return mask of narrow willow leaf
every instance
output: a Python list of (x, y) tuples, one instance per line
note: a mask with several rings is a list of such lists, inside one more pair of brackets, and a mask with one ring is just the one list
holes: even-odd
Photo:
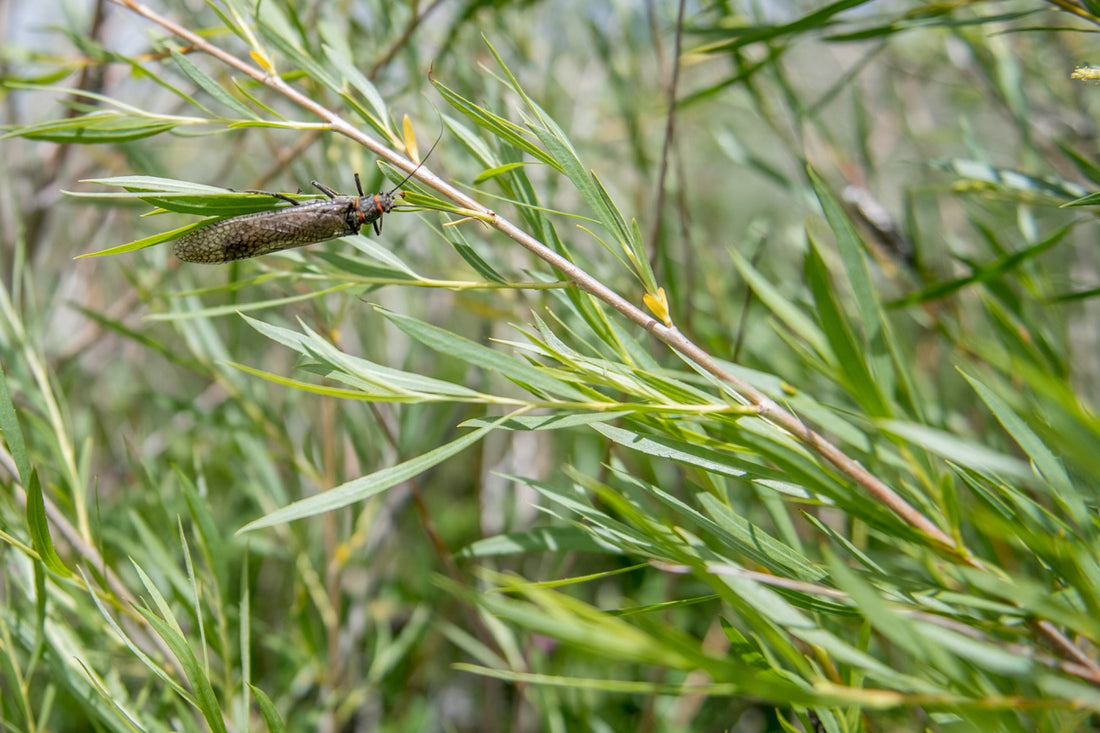
[(589, 396), (566, 383), (550, 376), (548, 372), (454, 334), (448, 331), (409, 317), (379, 308), (380, 312), (407, 334), (442, 354), (465, 361), (479, 368), (495, 371), (505, 377), (538, 394), (554, 395), (560, 398), (575, 401), (587, 401)]
[[(457, 119), (448, 115), (443, 115), (444, 124), (461, 143), (472, 153), (482, 166), (488, 169), (493, 169), (500, 165), (500, 161), (496, 154), (492, 152), (486, 143), (470, 128)], [(514, 165), (524, 165), (524, 162), (516, 161)]]
[(338, 51), (330, 45), (322, 45), (326, 56), (343, 77), (366, 101), (370, 108), (365, 119), (373, 126), (378, 133), (383, 135), (388, 139), (392, 138), (393, 134), (388, 128), (386, 122), (389, 118), (388, 108), (383, 98), (375, 86), (355, 65), (343, 52)]
[[(268, 337), (304, 355), (318, 360), (362, 382), (415, 394), (434, 395), (463, 400), (483, 400), (485, 396), (467, 387), (417, 373), (398, 370), (375, 363), (363, 358), (350, 355), (340, 350), (313, 331), (303, 326), (305, 333), (296, 332), (244, 316), (245, 320), (254, 328)], [(340, 374), (329, 374), (333, 378), (338, 378)]]
[(354, 480), (320, 494), (292, 503), (244, 526), (237, 533), (242, 533), (289, 522), (332, 511), (372, 497), (397, 484), (412, 478), (437, 465), (475, 443), (509, 417), (504, 417), (491, 425), (475, 430), (460, 438), (407, 461)]
[(76, 255), (74, 259), (80, 259), (88, 257), (95, 257), (119, 254), (138, 250), (175, 239), (187, 232), (202, 226), (209, 222), (203, 221), (173, 230), (141, 239), (135, 241), (96, 252)]
[(368, 281), (372, 284), (415, 284), (422, 279), (406, 267), (401, 269), (377, 265), (360, 257), (355, 257), (327, 249), (319, 248), (311, 250), (313, 258), (320, 260), (329, 265), (343, 276)]
[(170, 131), (177, 126), (176, 122), (157, 121), (153, 118), (128, 115), (117, 111), (100, 110), (76, 117), (54, 120), (13, 128), (0, 138), (20, 137), (57, 143), (78, 144), (98, 144), (127, 142)]
[(342, 283), (329, 288), (303, 293), (298, 295), (246, 303), (235, 303), (226, 305), (182, 311), (174, 311), (149, 315), (148, 320), (177, 322), (187, 321), (239, 314), (283, 306), (288, 304), (316, 299), (332, 293), (357, 287), (355, 283)]
[(865, 4), (867, 0), (836, 0), (830, 3), (820, 4), (811, 11), (787, 23), (773, 24), (740, 25), (722, 36), (721, 40), (713, 41), (694, 49), (691, 53), (704, 54), (727, 54), (749, 45), (773, 41), (791, 36), (798, 37), (807, 32), (816, 33), (826, 26), (833, 17), (848, 10)]
[(1100, 185), (1100, 167), (1092, 160), (1092, 152), (1085, 154), (1080, 152), (1072, 147), (1066, 140), (1059, 139), (1054, 141), (1061, 151), (1073, 164), (1078, 171), (1096, 185)]
[[(225, 188), (190, 182), (146, 176), (126, 176), (102, 179), (85, 179), (82, 183), (124, 187), (126, 192), (64, 191), (66, 195), (78, 198), (118, 200), (139, 200), (161, 209), (178, 213), (223, 217), (282, 208), (286, 206), (286, 202), (267, 194), (243, 191), (235, 191)], [(308, 202), (319, 199), (319, 195), (287, 193), (289, 197)]]
[(821, 256), (816, 242), (811, 235), (805, 270), (813, 293), (817, 320), (830, 343), (831, 350), (843, 375), (849, 395), (872, 417), (892, 417), (887, 396), (881, 393), (881, 383), (873, 377), (869, 367), (863, 358), (864, 348), (857, 341), (847, 315), (835, 299), (824, 260)]
[(315, 81), (319, 82), (333, 92), (338, 93), (342, 91), (341, 83), (316, 61), (316, 56), (300, 47), (282, 13), (274, 3), (261, 3), (263, 21), (260, 26), (261, 33), (274, 49), (289, 59), (294, 66), (302, 71)]
[[(193, 704), (194, 700), (175, 678), (173, 674), (169, 674), (162, 662), (151, 657), (129, 635), (115, 620), (106, 607), (100, 593), (90, 593), (89, 597), (109, 627), (126, 646), (134, 656), (152, 675), (160, 679), (166, 686), (186, 702)], [(86, 587), (94, 589), (95, 585), (85, 573), (83, 568), (77, 568)]]
[[(227, 733), (221, 709), (208, 676), (185, 638), (175, 625), (168, 623), (148, 610), (138, 607), (137, 611), (148, 623), (169, 648), (180, 663), (195, 694), (195, 703), (210, 729), (217, 733)], [(149, 581), (146, 585), (147, 591), (153, 585)], [(136, 567), (138, 573), (144, 575), (139, 567)]]
[(1017, 194), (1025, 194), (1030, 197), (1050, 197), (1069, 206), (1086, 205), (1097, 202), (1088, 200), (1097, 197), (1078, 183), (1059, 178), (1033, 176), (1016, 170), (993, 166), (983, 161), (968, 159), (951, 159), (936, 163), (935, 167), (948, 171), (968, 180), (981, 182), (1002, 191)]
[[(499, 424), (499, 429), (524, 431), (533, 430), (556, 430), (590, 425), (594, 423), (601, 423), (608, 422), (631, 413), (627, 410), (603, 412), (594, 412), (590, 411), (578, 412), (557, 410), (551, 414), (527, 415), (516, 417), (504, 423)], [(481, 427), (492, 422), (487, 418), (476, 418), (460, 423), (464, 427)]]
[(523, 128), (471, 102), (433, 78), (432, 83), (448, 103), (464, 114), (479, 126), (485, 129), (495, 137), (511, 144), (547, 164), (560, 169), (552, 156), (531, 142)]
[(922, 425), (895, 420), (885, 420), (877, 423), (881, 429), (912, 441), (939, 456), (965, 467), (979, 472), (1019, 479), (1033, 479), (1034, 475), (1025, 463), (1014, 457), (980, 444), (963, 440), (957, 435)]
[(495, 270), (486, 260), (481, 257), (457, 227), (444, 227), (444, 234), (447, 239), (464, 260), (483, 278), (491, 282), (506, 284), (506, 279)]
[(1023, 263), (1038, 256), (1062, 241), (1066, 234), (1073, 228), (1073, 224), (1063, 227), (1047, 238), (1018, 252), (1006, 254), (985, 265), (975, 268), (970, 275), (948, 281), (933, 284), (901, 299), (889, 303), (887, 307), (896, 308), (919, 304), (943, 298), (971, 285), (990, 282), (1015, 270)]
[(484, 170), (474, 178), (474, 184), (480, 184), (497, 177), (505, 174), (513, 170), (529, 165), (527, 162), (516, 162), (495, 166)]
[(72, 574), (57, 553), (50, 534), (48, 521), (45, 511), (44, 499), (36, 468), (30, 471), (30, 478), (26, 486), (27, 505), (25, 513), (28, 531), (33, 546), (43, 564), (52, 572), (63, 578), (69, 578)]
[[(154, 191), (166, 194), (178, 193), (187, 194), (225, 194), (229, 191), (225, 188), (190, 182), (152, 176), (133, 175), (91, 179), (81, 179), (80, 183), (86, 183), (126, 188), (129, 194), (113, 194), (117, 196), (126, 196), (139, 197), (141, 193)], [(95, 197), (103, 195), (92, 192), (65, 192), (72, 196)]]
[(729, 253), (734, 265), (753, 292), (780, 320), (798, 336), (809, 344), (819, 356), (831, 363), (834, 357), (828, 345), (826, 337), (817, 327), (799, 308), (784, 297), (736, 250), (731, 248)]
[(243, 118), (250, 119), (260, 119), (253, 112), (231, 95), (216, 81), (184, 55), (171, 48), (172, 58), (183, 72), (200, 87), (218, 102)]
[(619, 554), (614, 546), (601, 543), (593, 538), (589, 531), (574, 527), (546, 527), (522, 532), (499, 535), (474, 542), (459, 553), (463, 557), (489, 557), (541, 552), (559, 553), (566, 552), (586, 552), (606, 554)]
[(373, 390), (365, 386), (359, 389), (349, 389), (324, 386), (293, 379), (277, 374), (229, 361), (226, 365), (246, 373), (292, 389), (333, 398), (378, 402), (401, 403), (419, 403), (432, 401), (434, 395), (404, 392), (377, 387)]
[(1080, 527), (1092, 524), (1091, 513), (1066, 471), (1060, 459), (999, 395), (975, 378), (963, 372), (964, 378), (968, 381), (1000, 423), (1029, 457), (1038, 473), (1049, 485), (1048, 491), (1066, 508)]
[(623, 249), (630, 250), (630, 237), (621, 214), (610, 202), (602, 188), (584, 167), (574, 149), (564, 137), (564, 133), (548, 119), (542, 120), (544, 125), (551, 125), (556, 132), (535, 127), (535, 131), (544, 146), (579, 193), (586, 204), (609, 233), (617, 239)]
[[(1029, 653), (1014, 653), (1011, 649), (1001, 645), (999, 640), (985, 640), (935, 624), (923, 623), (916, 623), (915, 627), (926, 648), (931, 647), (948, 651), (968, 664), (998, 674), (1018, 678), (1024, 678), (1039, 671), (1039, 667)], [(958, 681), (964, 685), (968, 679), (973, 679), (973, 669), (962, 670)], [(948, 669), (937, 660), (936, 669), (945, 670)]]
[(730, 455), (695, 444), (656, 435), (646, 435), (610, 425), (597, 424), (592, 427), (601, 434), (620, 445), (649, 455), (674, 461), (729, 477), (739, 478), (747, 475), (751, 478), (771, 478), (775, 480), (783, 480), (789, 477), (772, 469), (736, 458)]
[(189, 476), (177, 468), (176, 475), (181, 487), (191, 521), (197, 530), (198, 540), (198, 548), (207, 566), (216, 578), (218, 592), (228, 591), (230, 581), (228, 559), (231, 555), (227, 550), (225, 538), (220, 531), (209, 502), (203, 497)]
[(879, 333), (881, 314), (859, 236), (843, 208), (828, 186), (812, 167), (806, 167), (820, 204), (836, 240), (842, 261), (858, 307), (860, 320), (868, 342), (873, 343)]
[(270, 733), (285, 733), (285, 725), (275, 705), (268, 695), (255, 685), (249, 683), (248, 688), (252, 693), (255, 698), (261, 714)]
[[(915, 620), (895, 614), (883, 597), (883, 592), (847, 566), (826, 545), (825, 557), (833, 582), (848, 595), (867, 621), (883, 635), (922, 663), (934, 665), (934, 668), (957, 678), (960, 673), (960, 665), (941, 649), (922, 638), (915, 628)], [(880, 584), (888, 582), (888, 578), (879, 578)]]

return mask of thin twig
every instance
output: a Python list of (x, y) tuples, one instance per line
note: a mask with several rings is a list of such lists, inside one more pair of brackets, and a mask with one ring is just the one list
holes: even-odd
[(373, 81), (379, 73), (405, 45), (415, 31), (432, 12), (446, 0), (436, 0), (419, 14), (414, 14), (400, 36), (396, 40), (378, 59), (368, 72), (368, 78)]
[(654, 203), (654, 221), (647, 253), (652, 267), (655, 262), (663, 217), (662, 215), (666, 192), (666, 181), (668, 170), (668, 161), (675, 132), (676, 105), (682, 47), (683, 24), (686, 0), (680, 0), (676, 25), (672, 72), (668, 86), (668, 109), (657, 182), (656, 199)]

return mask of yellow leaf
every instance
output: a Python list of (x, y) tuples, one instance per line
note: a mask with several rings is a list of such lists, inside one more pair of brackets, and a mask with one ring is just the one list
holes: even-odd
[(1071, 74), (1071, 79), (1082, 80), (1100, 80), (1100, 67), (1094, 66), (1079, 66)]
[(415, 134), (411, 121), (407, 115), (404, 115), (402, 120), (405, 149), (411, 160), (415, 162), (419, 163), (419, 157)]
[(253, 61), (267, 73), (273, 73), (273, 68), (271, 62), (262, 52), (255, 49), (251, 49), (249, 54)]
[(667, 297), (663, 287), (659, 287), (655, 296), (649, 293), (643, 294), (643, 301), (650, 311), (667, 326), (672, 326), (672, 321), (670, 316)]

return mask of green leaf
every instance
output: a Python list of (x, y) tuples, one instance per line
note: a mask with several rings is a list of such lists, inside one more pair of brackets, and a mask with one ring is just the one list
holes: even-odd
[(663, 501), (678, 508), (681, 513), (698, 521), (706, 528), (716, 532), (717, 539), (725, 544), (729, 550), (736, 550), (748, 558), (753, 559), (774, 572), (812, 582), (824, 579), (825, 573), (804, 555), (774, 537), (755, 524), (738, 514), (729, 506), (711, 494), (699, 493), (697, 499), (710, 518), (691, 508), (668, 493), (655, 488), (654, 493)]
[[(389, 110), (383, 98), (374, 85), (343, 52), (338, 51), (330, 45), (323, 44), (322, 48), (327, 58), (343, 76), (346, 81), (366, 100), (370, 108), (369, 112), (365, 111), (365, 118), (378, 133), (389, 139), (394, 139), (394, 134), (388, 127), (386, 122), (389, 118)], [(345, 99), (351, 96), (345, 93)]]
[(692, 50), (696, 54), (732, 53), (747, 45), (774, 41), (790, 36), (797, 38), (809, 32), (816, 32), (830, 24), (835, 16), (848, 10), (865, 4), (868, 0), (837, 0), (815, 8), (810, 12), (784, 24), (742, 24), (722, 29), (723, 40), (710, 43)]
[(502, 284), (506, 283), (506, 279), (482, 258), (468, 241), (458, 227), (445, 227), (444, 232), (447, 239), (459, 254), (480, 276), (489, 281)]
[[(148, 670), (150, 674), (161, 680), (165, 686), (187, 703), (194, 704), (194, 700), (175, 678), (173, 674), (169, 674), (161, 660), (155, 660), (146, 653), (141, 647), (113, 618), (98, 593), (88, 593), (89, 597), (111, 631), (120, 639), (139, 662)], [(95, 587), (86, 574), (84, 568), (78, 567), (77, 569), (86, 587), (91, 588)]]
[(906, 651), (916, 659), (954, 677), (961, 677), (961, 669), (957, 661), (919, 633), (913, 620), (896, 614), (882, 596), (882, 591), (872, 585), (840, 561), (835, 554), (826, 547), (825, 558), (834, 583), (850, 597), (868, 623), (872, 624), (883, 636)]
[(1063, 154), (1072, 162), (1075, 168), (1095, 185), (1100, 185), (1100, 166), (1093, 161), (1091, 151), (1086, 154), (1080, 153), (1064, 140), (1054, 140), (1055, 143)]
[(210, 223), (210, 221), (203, 221), (166, 232), (144, 238), (96, 252), (77, 255), (73, 259), (78, 259), (119, 254), (138, 250), (175, 239), (192, 230)]
[(28, 530), (32, 543), (42, 563), (52, 572), (63, 578), (69, 578), (72, 574), (57, 553), (50, 535), (49, 524), (45, 511), (44, 499), (36, 468), (32, 469), (26, 488), (27, 503), (26, 508), (26, 517)]
[(872, 345), (878, 340), (882, 321), (881, 313), (864, 254), (864, 248), (859, 236), (840, 203), (829, 188), (812, 167), (807, 167), (807, 172), (837, 243), (841, 258), (858, 307), (859, 319), (864, 328), (866, 341)]
[(918, 291), (888, 304), (892, 308), (902, 307), (919, 304), (941, 299), (973, 284), (988, 283), (1016, 271), (1023, 263), (1036, 257), (1058, 244), (1074, 227), (1070, 223), (1045, 239), (1020, 251), (1006, 254), (985, 265), (974, 268), (970, 275), (948, 281), (933, 284)]
[(494, 371), (539, 395), (555, 395), (563, 399), (575, 401), (587, 400), (589, 396), (562, 381), (552, 378), (547, 371), (526, 364), (518, 360), (432, 325), (409, 317), (379, 308), (380, 312), (405, 333), (440, 353), (466, 362), (479, 368)]
[(519, 532), (499, 535), (474, 542), (462, 550), (460, 556), (469, 558), (502, 556), (541, 552), (547, 552), (557, 554), (564, 552), (584, 552), (618, 554), (617, 549), (612, 545), (602, 544), (587, 531), (576, 527), (548, 527)]
[[(550, 414), (528, 415), (517, 417), (499, 425), (501, 430), (555, 430), (583, 426), (611, 421), (631, 413), (625, 410), (620, 411), (598, 412), (587, 411), (581, 412), (575, 412), (563, 410), (557, 410)], [(476, 418), (460, 423), (464, 427), (479, 427), (490, 423), (489, 418)]]
[(475, 443), (495, 428), (497, 424), (506, 421), (510, 417), (504, 417), (489, 426), (475, 430), (460, 438), (407, 461), (359, 478), (314, 496), (293, 503), (245, 525), (237, 533), (243, 533), (290, 522), (335, 510), (372, 497), (399, 483), (410, 479), (439, 464)]
[(512, 122), (477, 105), (458, 94), (433, 77), (432, 84), (439, 91), (446, 101), (496, 138), (510, 144), (543, 162), (560, 170), (553, 157), (530, 141), (525, 130)]
[(986, 184), (991, 188), (1027, 200), (1038, 200), (1074, 206), (1089, 205), (1095, 203), (1095, 194), (1089, 195), (1087, 189), (1074, 182), (1063, 179), (1033, 176), (1013, 169), (994, 166), (979, 160), (953, 159), (935, 163), (936, 167), (950, 172), (970, 181)]
[(556, 166), (568, 177), (583, 199), (607, 231), (613, 235), (624, 250), (631, 251), (631, 237), (621, 214), (610, 201), (599, 182), (585, 170), (577, 154), (561, 130), (548, 116), (539, 120), (546, 128), (535, 127), (534, 130), (549, 153), (556, 162)]
[(183, 72), (187, 76), (217, 101), (228, 108), (241, 117), (254, 120), (260, 119), (251, 110), (229, 94), (221, 85), (197, 66), (184, 55), (171, 48), (172, 58)]
[(299, 295), (245, 303), (232, 303), (228, 305), (152, 314), (147, 319), (157, 321), (172, 321), (177, 322), (239, 314), (283, 306), (288, 304), (307, 301), (322, 298), (326, 295), (355, 287), (356, 283), (342, 283), (329, 288), (303, 293)]
[(530, 164), (526, 162), (515, 162), (506, 164), (494, 166), (484, 170), (474, 178), (473, 183), (478, 185), (492, 179), (510, 172), (514, 170), (522, 168)]
[(195, 655), (175, 619), (171, 617), (169, 606), (152, 581), (142, 569), (139, 563), (133, 562), (134, 568), (146, 588), (166, 618), (161, 618), (147, 608), (139, 607), (135, 609), (150, 625), (167, 646), (180, 664), (195, 694), (195, 703), (210, 729), (218, 733), (226, 733), (222, 711), (206, 671)]
[(328, 374), (328, 378), (341, 379), (362, 389), (379, 388), (391, 393), (417, 394), (425, 397), (432, 396), (461, 400), (482, 400), (484, 395), (467, 387), (416, 373), (397, 370), (343, 352), (311, 330), (303, 326), (305, 333), (299, 333), (243, 316), (251, 326), (268, 337), (308, 357), (319, 360), (333, 368), (334, 372)]
[(787, 299), (773, 286), (735, 249), (730, 248), (728, 252), (738, 272), (745, 280), (747, 285), (783, 323), (827, 361), (831, 361), (833, 357), (825, 336), (809, 318), (803, 314), (801, 310)]
[[(80, 182), (127, 188), (126, 192), (65, 191), (66, 195), (78, 198), (117, 200), (137, 199), (159, 208), (180, 213), (224, 217), (287, 207), (286, 201), (265, 192), (244, 192), (208, 185), (148, 176), (123, 176), (103, 179), (88, 179)], [(318, 195), (288, 193), (283, 195), (294, 199), (308, 202), (322, 198)]]
[(289, 59), (295, 68), (300, 70), (314, 80), (322, 84), (331, 91), (338, 93), (342, 92), (342, 85), (338, 79), (330, 74), (317, 60), (319, 54), (301, 47), (299, 38), (288, 22), (281, 7), (274, 3), (260, 3), (259, 29), (262, 35), (276, 50)]
[(127, 142), (155, 135), (172, 130), (177, 126), (177, 122), (159, 121), (145, 117), (127, 115), (118, 111), (98, 110), (87, 114), (21, 126), (7, 126), (10, 132), (0, 136), (0, 140), (12, 137), (18, 137), (64, 144), (87, 144), (92, 145)]
[(259, 688), (249, 683), (248, 687), (256, 701), (267, 728), (270, 733), (282, 733), (286, 730), (285, 725), (276, 707), (268, 695)]
[(885, 420), (876, 422), (880, 429), (911, 441), (945, 459), (981, 473), (988, 473), (1014, 479), (1033, 479), (1034, 476), (1026, 464), (1014, 457), (994, 450), (984, 445), (964, 440), (957, 435), (935, 429), (922, 425), (896, 420)]
[(1091, 512), (1074, 485), (1061, 461), (1039, 437), (1012, 409), (1007, 402), (977, 379), (963, 372), (963, 375), (1004, 428), (1031, 459), (1040, 476), (1049, 483), (1048, 492), (1065, 507), (1078, 525), (1084, 527), (1092, 524)]
[(806, 258), (807, 279), (812, 289), (817, 320), (829, 341), (832, 353), (835, 357), (843, 375), (848, 393), (869, 415), (876, 417), (887, 417), (891, 415), (887, 397), (881, 393), (879, 382), (873, 378), (869, 368), (863, 358), (864, 348), (858, 343), (848, 324), (848, 318), (835, 299), (825, 263), (819, 252), (817, 243), (811, 235), (809, 251)]
[(737, 478), (743, 477), (751, 470), (755, 474), (758, 468), (762, 474), (778, 479), (782, 478), (782, 474), (770, 470), (696, 444), (676, 440), (663, 436), (648, 436), (610, 425), (597, 424), (592, 427), (607, 438), (625, 447), (653, 456), (675, 461), (721, 475)]

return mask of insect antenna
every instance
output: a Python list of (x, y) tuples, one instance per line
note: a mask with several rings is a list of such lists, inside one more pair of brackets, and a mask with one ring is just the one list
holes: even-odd
[(442, 129), (436, 140), (420, 162), (405, 178), (392, 189), (388, 192), (392, 196), (402, 186), (425, 164), (432, 153), (441, 140), (443, 133)]

